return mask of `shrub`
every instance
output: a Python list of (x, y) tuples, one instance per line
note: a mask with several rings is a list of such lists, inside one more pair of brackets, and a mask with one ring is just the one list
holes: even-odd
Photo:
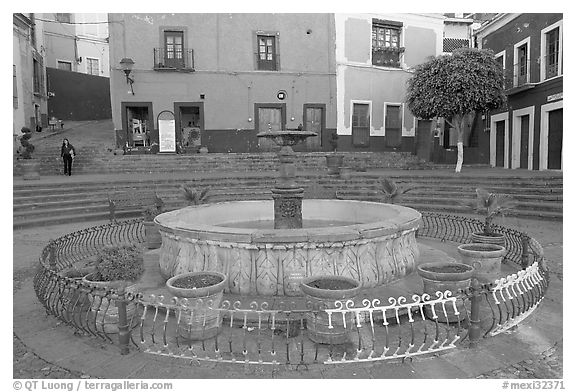
[(26, 127), (22, 127), (20, 131), (24, 134), (20, 137), (20, 142), (23, 149), (20, 153), (20, 157), (23, 159), (30, 159), (32, 158), (32, 154), (35, 150), (35, 146), (31, 143), (29, 141), (32, 135), (30, 129)]
[(140, 277), (144, 272), (143, 259), (143, 251), (138, 245), (132, 245), (125, 244), (116, 246), (108, 246), (99, 251), (96, 261), (96, 270), (99, 276), (102, 281), (111, 281), (122, 280), (133, 281)]
[(207, 203), (210, 197), (208, 188), (195, 189), (195, 188), (188, 186), (181, 185), (180, 189), (184, 198), (188, 205), (197, 205)]

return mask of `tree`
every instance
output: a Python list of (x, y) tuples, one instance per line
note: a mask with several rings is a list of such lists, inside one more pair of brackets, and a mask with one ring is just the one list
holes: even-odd
[(492, 51), (466, 48), (457, 50), (451, 55), (442, 55), (416, 66), (413, 76), (408, 80), (407, 99), (408, 105), (413, 114), (424, 119), (430, 119), (436, 117), (443, 117), (457, 132), (458, 159), (455, 172), (460, 172), (463, 160), (463, 135), (466, 118), (477, 112), (484, 112), (502, 107), (506, 100), (504, 93), (504, 79), (502, 67), (496, 61)]

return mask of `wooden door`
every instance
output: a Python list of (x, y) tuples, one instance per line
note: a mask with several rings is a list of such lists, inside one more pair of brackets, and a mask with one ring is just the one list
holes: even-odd
[(548, 146), (548, 169), (562, 169), (562, 154), (563, 132), (563, 109), (558, 109), (549, 112)]
[(323, 109), (315, 107), (307, 107), (305, 111), (305, 119), (304, 130), (317, 133), (318, 136), (313, 137), (309, 137), (305, 142), (306, 150), (311, 151), (319, 151), (321, 148), (321, 138), (323, 127)]
[[(279, 131), (283, 129), (282, 124), (282, 110), (279, 108), (264, 108), (260, 107), (262, 108), (258, 108), (258, 122), (259, 128), (258, 132)], [(272, 151), (277, 149), (276, 144), (272, 141), (268, 139), (262, 138), (258, 138), (258, 146), (261, 151)]]
[(528, 168), (529, 132), (529, 115), (525, 115), (520, 117), (520, 168)]
[(352, 141), (354, 146), (369, 147), (370, 125), (370, 106), (367, 104), (353, 103), (352, 128)]
[(400, 147), (402, 143), (402, 137), (401, 133), (402, 123), (402, 119), (401, 106), (397, 105), (386, 105), (385, 135), (386, 143), (387, 147)]
[(505, 121), (496, 121), (496, 150), (495, 152), (496, 156), (496, 160), (495, 167), (504, 167), (504, 155), (505, 147), (504, 149), (505, 141)]
[(419, 159), (423, 159), (426, 161), (430, 161), (432, 156), (433, 144), (432, 120), (422, 120), (417, 120), (416, 135), (416, 153)]
[(184, 46), (183, 43), (183, 31), (165, 31), (165, 65), (168, 67), (179, 68), (183, 68), (184, 64), (183, 51)]

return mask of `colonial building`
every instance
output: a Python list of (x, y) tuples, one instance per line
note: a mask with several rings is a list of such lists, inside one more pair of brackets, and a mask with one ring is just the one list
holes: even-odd
[(23, 126), (34, 130), (38, 127), (47, 127), (47, 97), (45, 85), (45, 75), (44, 44), (42, 22), (36, 20), (34, 13), (14, 13), (13, 18), (13, 133), (15, 137), (21, 135), (20, 131)]
[(431, 122), (415, 119), (405, 103), (406, 84), (411, 75), (410, 68), (442, 53), (444, 24), (444, 17), (440, 14), (335, 14), (336, 36), (337, 104), (337, 128), (341, 145), (344, 150), (362, 150), (379, 151), (394, 150), (415, 151), (418, 147), (414, 145), (418, 134), (417, 130), (421, 125), (420, 142), (428, 149), (431, 142)]
[(88, 120), (107, 119), (111, 118), (109, 66), (108, 23), (107, 14), (87, 13), (57, 13), (51, 14), (42, 14), (46, 42), (46, 56), (48, 99), (48, 110), (51, 126), (58, 125), (63, 120)]
[(563, 119), (563, 14), (499, 14), (494, 19), (480, 27), (475, 33), (478, 46), (484, 49), (492, 49), (505, 70), (508, 107), (490, 114), (490, 120), (486, 128), (489, 132), (489, 149), (490, 165), (508, 168), (523, 168), (537, 170), (562, 169)]
[(207, 147), (210, 152), (239, 152), (267, 150), (271, 146), (255, 137), (259, 131), (304, 128), (318, 133), (318, 137), (310, 139), (305, 149), (316, 150), (329, 149), (327, 139), (336, 129), (336, 75), (334, 55), (334, 17), (330, 14), (109, 14), (112, 117), (119, 145), (159, 145), (160, 151), (174, 151), (177, 145), (187, 149), (196, 149), (200, 146)]
[(108, 35), (107, 14), (89, 13), (80, 13), (76, 14), (70, 13), (46, 13), (41, 16), (46, 21), (44, 25), (46, 44), (46, 63), (47, 67), (99, 76), (109, 77), (108, 48)]

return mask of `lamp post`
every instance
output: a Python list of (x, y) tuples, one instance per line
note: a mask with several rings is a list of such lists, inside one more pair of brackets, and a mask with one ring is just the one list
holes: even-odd
[(134, 80), (130, 76), (134, 63), (134, 61), (130, 58), (123, 58), (120, 62), (121, 69), (123, 70), (126, 76), (126, 81), (130, 86), (132, 95), (134, 95), (133, 86)]

